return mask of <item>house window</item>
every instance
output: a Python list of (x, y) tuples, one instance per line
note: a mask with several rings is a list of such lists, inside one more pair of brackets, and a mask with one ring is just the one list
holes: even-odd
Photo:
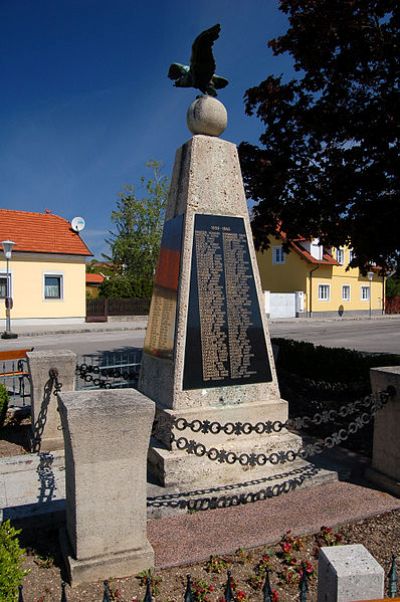
[(337, 262), (341, 265), (343, 265), (344, 261), (344, 253), (343, 249), (337, 248), (336, 251), (336, 258)]
[(273, 256), (272, 254), (272, 258), (273, 264), (281, 264), (285, 263), (285, 254), (283, 249), (282, 246), (274, 246), (272, 250)]
[(325, 284), (323, 285), (319, 285), (318, 288), (318, 299), (322, 301), (329, 301), (330, 297), (330, 285)]
[(348, 285), (343, 285), (342, 288), (342, 300), (345, 301), (350, 301), (350, 286)]
[(57, 275), (49, 274), (44, 276), (44, 299), (62, 299), (63, 294), (62, 285), (63, 280), (62, 275)]
[(361, 300), (367, 301), (369, 300), (370, 292), (369, 286), (362, 286), (361, 289)]

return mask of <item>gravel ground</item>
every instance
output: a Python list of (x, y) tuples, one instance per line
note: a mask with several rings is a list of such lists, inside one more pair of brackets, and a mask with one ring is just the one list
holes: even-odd
[[(230, 556), (216, 557), (213, 563), (207, 562), (155, 571), (156, 580), (160, 579), (154, 599), (165, 602), (183, 600), (187, 572), (209, 593), (203, 593), (203, 602), (219, 602), (226, 582), (226, 570), (230, 569), (236, 585), (236, 597), (241, 602), (262, 600), (262, 592), (255, 588), (260, 581), (257, 577), (257, 566), (267, 561), (271, 569), (271, 586), (277, 591), (280, 602), (290, 602), (298, 596), (298, 578), (295, 573), (290, 581), (288, 575), (293, 572), (283, 558), (281, 545), (259, 547), (251, 550), (240, 550)], [(317, 574), (317, 562), (315, 554), (322, 536), (326, 539), (333, 538), (336, 532), (340, 543), (361, 543), (367, 548), (384, 568), (386, 575), (389, 569), (392, 551), (397, 551), (400, 538), (400, 509), (344, 526), (324, 536), (316, 534), (290, 539), (292, 549), (289, 555), (296, 558), (296, 565), (301, 561), (310, 561), (309, 569), (313, 568)], [(57, 532), (47, 531), (25, 533), (21, 543), (29, 547), (25, 566), (31, 571), (25, 579), (24, 594), (25, 602), (60, 602), (60, 579), (64, 576), (60, 569), (61, 563), (58, 550)], [(127, 602), (143, 599), (145, 591), (138, 578), (131, 578), (111, 581), (112, 600)], [(92, 584), (66, 590), (68, 602), (102, 602), (103, 584)], [(316, 574), (310, 578), (308, 600), (312, 602), (316, 600)], [(301, 549), (297, 550), (296, 542), (301, 543)], [(194, 531), (193, 538), (197, 538)], [(265, 558), (266, 553), (270, 559)]]

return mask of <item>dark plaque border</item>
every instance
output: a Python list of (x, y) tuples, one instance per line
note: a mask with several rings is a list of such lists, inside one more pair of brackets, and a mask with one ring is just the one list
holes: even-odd
[(259, 383), (272, 381), (271, 372), (245, 228), (243, 218), (202, 214), (195, 214), (191, 272), (183, 383), (183, 390)]

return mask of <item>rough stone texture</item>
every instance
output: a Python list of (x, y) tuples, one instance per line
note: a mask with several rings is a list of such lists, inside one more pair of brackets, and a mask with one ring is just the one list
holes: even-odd
[(366, 470), (366, 477), (388, 491), (400, 496), (400, 366), (373, 368), (370, 372), (372, 392), (386, 390), (388, 386), (393, 386), (396, 391), (395, 395), (375, 417), (374, 424), (373, 453), (372, 466)]
[[(155, 401), (159, 410), (172, 417), (195, 416), (200, 419), (207, 418), (214, 414), (222, 422), (237, 420), (246, 421), (286, 420), (288, 416), (287, 402), (281, 399), (275, 370), (273, 355), (264, 308), (264, 300), (257, 266), (237, 150), (235, 144), (210, 136), (196, 135), (177, 151), (166, 213), (166, 221), (183, 214), (183, 232), (173, 360), (163, 359), (143, 352), (139, 390)], [(194, 224), (195, 215), (199, 213), (217, 215), (243, 217), (245, 228), (272, 376), (272, 382), (187, 390), (182, 389), (184, 367)], [(168, 432), (163, 435), (158, 434), (162, 446), (153, 445), (149, 455), (149, 461), (156, 478), (164, 485), (175, 482), (181, 471), (182, 481), (191, 475), (191, 483), (195, 484), (200, 479), (206, 483), (219, 484), (212, 479), (224, 474), (223, 483), (247, 480), (248, 469), (238, 464), (230, 468), (224, 464), (222, 469), (209, 461), (181, 452), (169, 452), (163, 448), (162, 441), (169, 447)], [(260, 444), (260, 438), (257, 434), (239, 438), (233, 445), (239, 446), (239, 440), (244, 452)], [(217, 447), (229, 442), (224, 435), (213, 436), (212, 446)], [(204, 439), (201, 434), (185, 431), (184, 436), (200, 441)], [(267, 448), (272, 446), (279, 452), (279, 445), (273, 445), (266, 435), (263, 439)], [(300, 447), (301, 441), (293, 436), (293, 449)], [(263, 471), (264, 476), (269, 472), (266, 466)], [(205, 461), (209, 467), (203, 467)]]
[(53, 394), (54, 388), (48, 372), (52, 369), (58, 369), (58, 383), (62, 383), (62, 392), (73, 391), (75, 386), (76, 354), (68, 350), (47, 350), (43, 351), (32, 351), (27, 353), (29, 371), (31, 375), (32, 389), (31, 411), (32, 417), (32, 451), (47, 451), (64, 448), (64, 442), (60, 425), (60, 418), (57, 409), (57, 397)]
[(194, 134), (199, 134), (211, 136), (218, 136), (223, 133), (227, 126), (227, 111), (223, 104), (215, 98), (208, 96), (202, 96), (194, 101), (190, 106), (187, 112), (187, 124), (190, 131)]
[(66, 490), (66, 527), (73, 558), (69, 564), (72, 583), (132, 575), (139, 571), (154, 566), (154, 557), (152, 549), (147, 539), (146, 526), (146, 460), (155, 407), (153, 402), (134, 389), (95, 391), (61, 394), (58, 399), (65, 442)]
[(359, 544), (349, 545), (320, 548), (318, 571), (318, 602), (346, 602), (354, 600), (371, 600), (383, 598), (384, 588), (384, 570), (363, 545)]

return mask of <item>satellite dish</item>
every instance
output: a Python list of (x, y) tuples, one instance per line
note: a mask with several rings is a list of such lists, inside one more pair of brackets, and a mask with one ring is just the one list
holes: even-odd
[(77, 216), (78, 217), (74, 217), (71, 222), (71, 227), (75, 232), (79, 232), (85, 228), (85, 222), (84, 218)]

